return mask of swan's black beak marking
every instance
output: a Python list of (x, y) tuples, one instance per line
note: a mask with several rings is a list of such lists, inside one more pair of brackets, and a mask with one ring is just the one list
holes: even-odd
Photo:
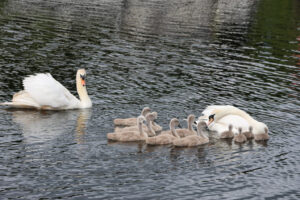
[(80, 73), (81, 83), (84, 88), (85, 84), (85, 80), (86, 76), (85, 75), (81, 75)]
[(194, 121), (194, 124), (197, 125), (197, 123), (198, 122)]
[(85, 80), (86, 76), (81, 74), (80, 73), (80, 78), (83, 80)]

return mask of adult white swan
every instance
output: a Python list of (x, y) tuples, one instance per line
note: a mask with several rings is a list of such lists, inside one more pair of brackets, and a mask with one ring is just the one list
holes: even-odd
[(253, 134), (264, 134), (268, 128), (265, 123), (259, 122), (257, 121), (244, 111), (241, 110), (233, 106), (227, 105), (214, 105), (212, 106), (208, 106), (202, 113), (203, 115), (199, 117), (197, 123), (200, 121), (204, 121), (207, 123), (209, 130), (216, 131), (219, 135), (223, 132), (228, 130), (229, 125), (232, 125), (233, 127), (232, 131), (235, 133), (238, 133), (238, 128), (240, 128), (241, 127), (243, 131), (249, 130), (250, 125), (253, 129)]
[(33, 75), (26, 77), (23, 81), (24, 90), (21, 91), (13, 95), (12, 102), (1, 103), (1, 105), (7, 105), (12, 107), (21, 108), (29, 108), (45, 110), (59, 110), (72, 109), (89, 108), (93, 105), (87, 93), (85, 80), (86, 78), (86, 71), (83, 69), (78, 69), (76, 76), (76, 82), (77, 90), (80, 100), (73, 95), (61, 84), (52, 77), (50, 73), (44, 74), (39, 74)]

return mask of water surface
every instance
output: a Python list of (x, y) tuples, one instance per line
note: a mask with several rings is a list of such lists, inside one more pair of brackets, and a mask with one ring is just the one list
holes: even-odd
[[(22, 89), (22, 79), (28, 75), (40, 72), (48, 72), (76, 95), (75, 75), (77, 68), (87, 68), (87, 85), (93, 104), (92, 109), (53, 112), (0, 109), (0, 196), (4, 199), (18, 198), (23, 199), (59, 198), (66, 199), (147, 199), (221, 199), (299, 199), (300, 170), (299, 146), (300, 136), (299, 120), (300, 114), (299, 91), (300, 21), (300, 3), (296, 0), (280, 1), (260, 0), (236, 0), (195, 1), (178, 0), (169, 2), (153, 0), (149, 1), (118, 0), (104, 1), (55, 0), (51, 1), (27, 0), (6, 0), (0, 2), (0, 102), (9, 101), (14, 93)], [(113, 131), (112, 120), (117, 117), (137, 116), (144, 106), (148, 106), (159, 113), (159, 122), (166, 130), (170, 118), (177, 117), (182, 121), (188, 114), (193, 113), (198, 116), (205, 107), (214, 104), (230, 104), (245, 110), (255, 118), (268, 124), (271, 138), (267, 143), (248, 142), (242, 146), (212, 139), (210, 144), (194, 148), (175, 148), (171, 146), (152, 147), (141, 143), (109, 143), (105, 134)]]

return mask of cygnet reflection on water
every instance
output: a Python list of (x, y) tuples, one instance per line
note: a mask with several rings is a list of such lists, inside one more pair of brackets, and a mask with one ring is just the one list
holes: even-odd
[(89, 119), (90, 119), (91, 111), (90, 109), (83, 109), (79, 110), (53, 111), (22, 110), (11, 110), (13, 121), (19, 125), (22, 130), (22, 134), (26, 143), (34, 143), (39, 142), (44, 143), (48, 141), (56, 139), (60, 137), (64, 137), (67, 131), (74, 129), (74, 123), (76, 127), (75, 138), (76, 143), (84, 143), (83, 135), (85, 134), (85, 130)]

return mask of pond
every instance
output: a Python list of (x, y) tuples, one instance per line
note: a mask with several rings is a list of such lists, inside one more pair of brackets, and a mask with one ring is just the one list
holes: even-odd
[[(50, 1), (36, 0), (2, 0), (0, 4), (0, 102), (10, 101), (14, 93), (23, 89), (22, 81), (24, 77), (37, 73), (50, 73), (76, 96), (75, 74), (78, 68), (85, 68), (87, 72), (87, 88), (94, 105), (91, 109), (53, 112), (47, 111), (14, 110), (0, 109), (0, 199), (200, 199), (299, 199), (300, 161), (300, 120), (300, 79), (300, 2), (296, 0), (281, 1), (277, 0), (183, 0), (169, 1), (151, 0), (147, 1), (121, 0), (54, 0)], [(171, 145), (154, 147), (141, 143), (112, 143), (107, 141), (106, 134), (114, 130), (113, 118), (137, 116), (143, 107), (148, 106), (158, 113), (158, 123), (167, 129), (170, 118), (177, 117), (185, 125), (184, 119), (192, 113), (198, 117), (207, 105), (235, 105), (257, 119), (267, 124), (270, 131), (270, 140), (266, 143), (248, 142), (242, 146), (213, 139), (208, 144), (193, 148), (175, 148)]]

